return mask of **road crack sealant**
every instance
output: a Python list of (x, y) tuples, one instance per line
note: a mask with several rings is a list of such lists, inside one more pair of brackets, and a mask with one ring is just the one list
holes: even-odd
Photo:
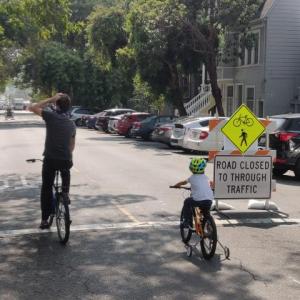
[(247, 274), (248, 274), (251, 279), (250, 281), (254, 281), (263, 283), (265, 286), (266, 287), (268, 286), (267, 282), (252, 271), (251, 271), (243, 265), (242, 260), (238, 258), (234, 257), (230, 257), (231, 260), (235, 260), (237, 261), (239, 265), (239, 269), (243, 272)]

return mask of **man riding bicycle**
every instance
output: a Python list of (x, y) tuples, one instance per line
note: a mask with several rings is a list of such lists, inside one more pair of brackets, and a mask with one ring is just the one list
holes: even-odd
[[(76, 127), (73, 121), (70, 120), (67, 113), (72, 104), (70, 98), (67, 94), (59, 93), (54, 96), (33, 105), (29, 106), (28, 110), (42, 117), (46, 124), (46, 135), (42, 173), (41, 204), (42, 220), (40, 226), (41, 229), (49, 228), (48, 220), (54, 209), (52, 204), (53, 194), (53, 186), (55, 175), (55, 171), (59, 170), (61, 172), (62, 182), (62, 190), (64, 198), (69, 202), (70, 174), (70, 170), (73, 166), (72, 157), (72, 153), (75, 147), (75, 143)], [(56, 105), (54, 108), (49, 106), (52, 104)]]

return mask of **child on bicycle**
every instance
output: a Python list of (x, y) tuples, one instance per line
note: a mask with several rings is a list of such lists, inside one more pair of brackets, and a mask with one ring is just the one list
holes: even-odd
[(186, 228), (192, 225), (192, 207), (200, 207), (205, 217), (209, 213), (213, 199), (213, 193), (209, 179), (204, 173), (207, 163), (205, 159), (201, 158), (193, 157), (190, 163), (189, 168), (193, 175), (186, 180), (179, 182), (172, 187), (178, 188), (189, 183), (191, 186), (191, 197), (185, 199), (183, 207), (183, 215), (184, 219), (183, 224)]

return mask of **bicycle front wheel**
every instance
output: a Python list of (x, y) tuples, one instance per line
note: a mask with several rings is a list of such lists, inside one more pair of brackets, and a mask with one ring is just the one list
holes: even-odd
[[(183, 243), (187, 244), (190, 240), (192, 235), (192, 231), (189, 227), (185, 226), (188, 224), (184, 224), (183, 210), (183, 208), (181, 212), (180, 225), (180, 232)], [(190, 222), (189, 226), (192, 228), (192, 222)]]
[(71, 223), (70, 218), (69, 207), (67, 203), (60, 197), (57, 202), (56, 217), (56, 222), (58, 235), (59, 239), (62, 244), (66, 244), (69, 239), (70, 231), (70, 225)]
[(217, 240), (217, 230), (215, 222), (212, 216), (210, 215), (203, 219), (203, 225), (202, 223), (203, 231), (203, 236), (200, 242), (201, 250), (204, 258), (207, 259), (211, 259), (214, 255), (216, 250)]

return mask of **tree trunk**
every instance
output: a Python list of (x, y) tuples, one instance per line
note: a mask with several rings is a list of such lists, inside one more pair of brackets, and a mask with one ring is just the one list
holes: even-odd
[(225, 116), (223, 107), (222, 102), (222, 95), (221, 90), (218, 85), (217, 78), (217, 71), (216, 56), (213, 54), (209, 54), (207, 64), (206, 62), (206, 67), (209, 75), (211, 87), (212, 89), (212, 94), (215, 100), (216, 108), (219, 116)]
[(182, 91), (179, 84), (179, 80), (178, 73), (176, 65), (172, 64), (168, 64), (169, 66), (170, 71), (171, 75), (170, 84), (170, 93), (171, 99), (174, 104), (174, 106), (178, 109), (180, 116), (184, 116), (187, 115), (185, 108), (183, 104), (183, 98)]

